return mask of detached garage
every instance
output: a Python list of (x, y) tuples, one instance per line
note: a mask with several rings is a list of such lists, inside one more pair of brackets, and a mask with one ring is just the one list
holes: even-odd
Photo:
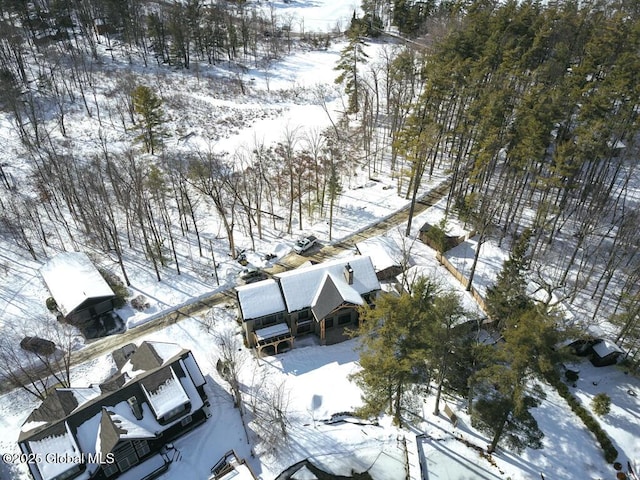
[(114, 303), (116, 296), (105, 280), (86, 254), (79, 252), (65, 252), (57, 255), (47, 262), (40, 270), (44, 281), (66, 322), (79, 328), (87, 338), (91, 338), (105, 335), (114, 327), (115, 321), (112, 314), (115, 307)]

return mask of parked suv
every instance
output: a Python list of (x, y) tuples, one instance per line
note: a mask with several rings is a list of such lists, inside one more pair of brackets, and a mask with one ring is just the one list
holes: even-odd
[(301, 254), (309, 249), (317, 243), (317, 239), (314, 235), (310, 235), (301, 238), (297, 240), (293, 248), (296, 253)]

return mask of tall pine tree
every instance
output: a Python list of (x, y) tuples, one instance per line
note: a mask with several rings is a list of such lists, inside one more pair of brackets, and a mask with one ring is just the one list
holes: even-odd
[(504, 327), (506, 322), (511, 318), (517, 318), (525, 311), (531, 308), (533, 302), (527, 295), (526, 290), (527, 282), (524, 274), (529, 266), (530, 259), (528, 255), (529, 244), (532, 233), (530, 229), (525, 229), (514, 245), (509, 258), (504, 261), (502, 269), (497, 277), (496, 283), (487, 289), (486, 302), (489, 317), (496, 323), (500, 329)]
[(344, 84), (345, 92), (348, 98), (348, 108), (347, 113), (356, 113), (360, 110), (359, 99), (359, 91), (360, 79), (358, 71), (359, 66), (367, 63), (368, 56), (364, 50), (367, 45), (364, 40), (365, 29), (361, 22), (358, 22), (354, 12), (350, 29), (347, 32), (348, 44), (341, 52), (340, 58), (334, 69), (341, 72), (335, 80), (335, 84)]
[(364, 405), (360, 413), (367, 416), (376, 416), (385, 411), (392, 415), (396, 424), (402, 424), (403, 403), (412, 386), (417, 383), (424, 383), (429, 376), (424, 358), (428, 349), (428, 322), (425, 316), (433, 307), (435, 297), (438, 289), (432, 281), (419, 279), (412, 290), (412, 294), (404, 294), (399, 297), (391, 294), (383, 294), (377, 299), (375, 310), (364, 306), (360, 312), (361, 324), (358, 330), (361, 370), (351, 377), (360, 386), (363, 392), (362, 398)]
[(161, 98), (157, 95), (148, 86), (140, 85), (134, 89), (131, 95), (134, 109), (139, 118), (139, 122), (138, 127), (139, 133), (136, 139), (142, 143), (147, 153), (154, 154), (156, 148), (162, 145), (162, 139), (165, 134), (163, 127), (164, 121), (164, 117)]

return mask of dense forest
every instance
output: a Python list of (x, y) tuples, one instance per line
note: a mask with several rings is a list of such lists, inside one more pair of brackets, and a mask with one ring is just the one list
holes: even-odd
[[(160, 279), (167, 264), (180, 271), (176, 245), (187, 236), (197, 243), (200, 257), (209, 255), (198, 228), (206, 211), (215, 212), (224, 229), (229, 254), (237, 255), (234, 233), (241, 228), (254, 242), (270, 224), (291, 234), (314, 218), (332, 218), (335, 199), (358, 170), (372, 177), (388, 168), (398, 180), (398, 193), (415, 202), (423, 182), (436, 172), (446, 172), (451, 181), (446, 214), (458, 216), (479, 234), (479, 244), (494, 238), (508, 248), (527, 228), (532, 232), (527, 276), (538, 299), (549, 307), (569, 301), (585, 322), (616, 324), (612, 337), (627, 348), (636, 362), (640, 336), (640, 288), (637, 147), (640, 57), (640, 8), (636, 1), (426, 1), (362, 1), (363, 15), (327, 34), (306, 32), (290, 18), (246, 1), (181, 2), (63, 0), (27, 2), (0, 1), (0, 107), (4, 118), (20, 141), (20, 147), (1, 163), (0, 228), (4, 236), (35, 259), (44, 259), (52, 249), (87, 245), (116, 256), (124, 282), (129, 283), (124, 251), (141, 251)], [(200, 108), (193, 99), (175, 96), (157, 72), (186, 71), (223, 99), (252, 95), (245, 73), (249, 64), (268, 71), (273, 62), (295, 50), (324, 48), (337, 39), (344, 42), (335, 76), (346, 97), (343, 115), (325, 132), (287, 130), (276, 145), (255, 145), (224, 156), (207, 149), (168, 148), (167, 138), (182, 134), (165, 127), (178, 114), (190, 122), (191, 109)], [(93, 126), (91, 146), (80, 149), (68, 118), (84, 115)], [(314, 91), (285, 91), (290, 100), (303, 95), (324, 107), (332, 92), (319, 87)], [(369, 58), (367, 47), (384, 41), (379, 58)], [(229, 75), (215, 77), (204, 70), (223, 64)], [(141, 75), (140, 69), (154, 66), (156, 74)], [(32, 188), (23, 188), (25, 175)]]
[[(532, 259), (528, 274), (542, 294), (542, 301), (548, 305), (567, 300), (579, 311), (584, 304), (594, 307), (582, 310), (595, 322), (605, 317), (620, 324), (617, 340), (637, 346), (639, 293), (638, 288), (638, 172), (636, 168), (639, 91), (639, 11), (636, 2), (557, 2), (544, 5), (538, 2), (471, 2), (439, 24), (434, 17), (424, 22), (424, 34), (416, 42), (425, 44), (405, 79), (417, 74), (421, 85), (393, 145), (412, 163), (411, 182), (417, 183), (436, 168), (446, 168), (451, 176), (449, 207), (477, 229), (480, 244), (487, 238), (517, 238), (526, 227), (532, 230)], [(382, 3), (371, 2), (372, 17), (384, 10)], [(402, 52), (407, 62), (415, 54), (413, 49)]]

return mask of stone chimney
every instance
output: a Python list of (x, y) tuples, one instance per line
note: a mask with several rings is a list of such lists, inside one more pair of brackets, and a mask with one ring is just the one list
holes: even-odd
[(349, 263), (347, 263), (344, 269), (344, 275), (345, 279), (349, 285), (353, 285), (353, 270)]

